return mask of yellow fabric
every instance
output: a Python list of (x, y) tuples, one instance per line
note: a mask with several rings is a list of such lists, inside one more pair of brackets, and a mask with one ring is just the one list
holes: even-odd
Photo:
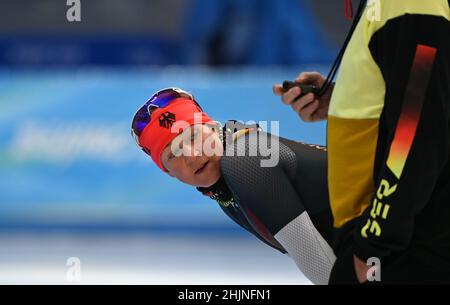
[(378, 120), (374, 119), (345, 119), (329, 116), (328, 119), (328, 160), (331, 167), (328, 173), (329, 189), (334, 217), (334, 223), (335, 227), (340, 227), (348, 221), (360, 215), (369, 206), (371, 197), (374, 191), (373, 173), (375, 152), (377, 142), (378, 128)]

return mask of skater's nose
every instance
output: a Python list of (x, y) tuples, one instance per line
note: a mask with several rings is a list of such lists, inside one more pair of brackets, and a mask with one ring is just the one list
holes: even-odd
[(187, 144), (189, 145), (184, 145), (183, 149), (185, 150), (183, 155), (186, 165), (191, 169), (192, 169), (196, 168), (197, 164), (199, 161), (201, 155), (201, 151), (193, 145)]

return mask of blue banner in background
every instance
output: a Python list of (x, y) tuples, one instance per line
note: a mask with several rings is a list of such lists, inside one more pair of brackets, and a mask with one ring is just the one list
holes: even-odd
[(271, 87), (273, 83), (295, 78), (300, 71), (313, 70), (324, 72), (322, 67), (299, 67), (291, 69), (222, 69), (168, 67), (163, 69), (103, 69), (69, 70), (0, 70), (0, 227), (7, 229), (34, 226), (64, 228), (76, 227), (92, 229), (106, 227), (110, 229), (148, 228), (155, 230), (219, 230), (230, 232), (238, 228), (221, 211), (215, 202), (203, 196), (192, 187), (184, 185), (163, 173), (136, 146), (130, 134), (130, 121), (135, 111), (155, 91), (163, 87), (176, 86), (192, 92), (205, 111), (218, 121), (233, 119), (244, 121), (266, 121), (270, 133), (270, 120), (279, 121), (279, 134), (284, 137), (314, 144), (325, 144), (325, 123), (306, 124), (288, 107), (282, 104), (279, 98), (273, 95)]

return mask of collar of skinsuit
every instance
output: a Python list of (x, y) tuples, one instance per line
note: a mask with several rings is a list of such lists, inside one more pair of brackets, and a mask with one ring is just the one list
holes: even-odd
[[(220, 129), (219, 134), (221, 135), (221, 139), (224, 146), (224, 151), (225, 151), (227, 143), (234, 142), (240, 137), (244, 135), (249, 132), (256, 130), (260, 130), (259, 124), (245, 124), (235, 120), (229, 120), (223, 128), (219, 127)], [(232, 194), (224, 180), (222, 176), (216, 183), (209, 187), (197, 187), (197, 190), (201, 192), (204, 195), (209, 197), (217, 202), (224, 207), (226, 207), (232, 202), (233, 198)]]

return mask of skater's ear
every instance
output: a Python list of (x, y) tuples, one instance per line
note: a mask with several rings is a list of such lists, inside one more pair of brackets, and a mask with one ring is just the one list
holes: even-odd
[(162, 161), (162, 164), (164, 168), (166, 171), (166, 172), (170, 177), (175, 178), (175, 177), (171, 171), (169, 170), (168, 169), (168, 168), (165, 163), (165, 161)]
[(163, 165), (166, 170), (166, 173), (172, 178), (178, 179), (177, 178), (173, 173), (171, 170), (169, 170), (167, 166), (166, 167), (163, 161)]

